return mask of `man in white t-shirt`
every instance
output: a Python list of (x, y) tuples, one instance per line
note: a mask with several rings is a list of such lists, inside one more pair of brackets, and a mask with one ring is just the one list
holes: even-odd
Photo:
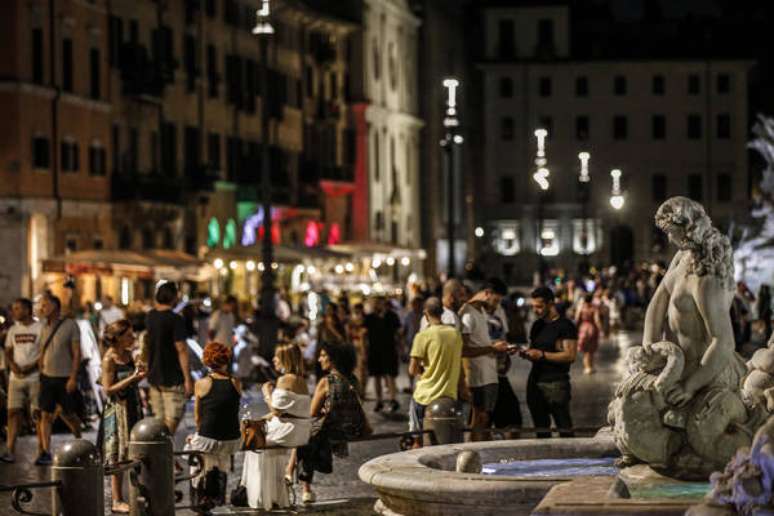
[(115, 305), (112, 297), (106, 295), (102, 303), (102, 307), (99, 313), (99, 337), (101, 338), (106, 327), (114, 322), (125, 318), (124, 311)]
[(33, 306), (31, 300), (24, 298), (19, 298), (12, 304), (12, 313), (15, 323), (9, 330), (6, 337), (5, 348), (6, 361), (11, 371), (8, 389), (8, 421), (7, 444), (8, 451), (0, 457), (3, 462), (11, 463), (15, 462), (15, 449), (16, 439), (21, 426), (24, 412), (29, 410), (37, 425), (38, 415), (39, 375), (38, 365), (41, 349), (40, 335), (42, 327), (41, 323), (35, 321), (32, 317)]
[[(473, 428), (486, 429), (491, 425), (491, 414), (496, 404), (498, 391), (498, 378), (496, 353), (509, 352), (508, 343), (502, 340), (494, 342), (490, 340), (486, 306), (493, 310), (500, 305), (505, 288), (501, 281), (489, 280), (482, 290), (473, 296), (460, 310), (463, 340), (463, 357), (467, 359), (466, 381), (470, 389), (472, 410), (471, 423)], [(485, 440), (488, 436), (488, 432), (472, 432), (471, 440)]]
[(224, 301), (220, 309), (212, 313), (209, 322), (209, 337), (211, 341), (218, 342), (230, 348), (234, 346), (233, 339), (233, 334), (237, 319), (237, 298), (230, 294)]
[[(464, 289), (462, 284), (456, 279), (449, 279), (444, 283), (442, 296), (443, 312), (441, 319), (441, 324), (452, 326), (461, 331), (462, 328), (460, 319), (457, 313), (464, 302)], [(427, 317), (423, 316), (420, 323), (420, 331), (426, 329), (429, 325)]]

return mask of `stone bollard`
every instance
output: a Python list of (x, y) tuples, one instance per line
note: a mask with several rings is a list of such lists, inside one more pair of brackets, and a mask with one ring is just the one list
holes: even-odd
[(74, 439), (66, 444), (56, 452), (51, 470), (51, 477), (53, 481), (60, 481), (62, 485), (58, 490), (57, 495), (52, 496), (52, 514), (56, 516), (104, 516), (104, 470), (101, 459), (96, 448), (91, 442), (81, 439)]
[(423, 425), (425, 430), (432, 430), (434, 431), (437, 442), (433, 443), (430, 435), (425, 435), (425, 444), (447, 444), (463, 442), (464, 438), (463, 429), (464, 429), (463, 416), (457, 401), (447, 397), (442, 397), (435, 400), (426, 408)]
[(131, 430), (128, 454), (130, 460), (139, 460), (143, 462), (138, 479), (139, 486), (134, 486), (130, 480), (129, 494), (130, 516), (173, 516), (175, 512), (174, 471), (173, 444), (169, 431), (162, 421), (156, 418), (145, 418), (138, 422)]

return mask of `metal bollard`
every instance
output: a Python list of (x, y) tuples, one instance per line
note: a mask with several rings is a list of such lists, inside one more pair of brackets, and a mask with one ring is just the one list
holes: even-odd
[(143, 463), (138, 476), (134, 472), (130, 472), (129, 502), (131, 516), (173, 516), (175, 511), (174, 474), (173, 443), (166, 425), (158, 418), (145, 418), (137, 423), (131, 430), (128, 454), (130, 460), (139, 460)]
[(104, 470), (101, 459), (96, 448), (91, 442), (81, 439), (76, 439), (67, 443), (56, 452), (51, 470), (52, 481), (60, 481), (62, 486), (58, 488), (57, 496), (52, 496), (52, 516), (104, 516)]
[(461, 443), (464, 439), (464, 424), (462, 411), (457, 401), (447, 397), (442, 397), (435, 400), (426, 408), (423, 425), (424, 430), (433, 430), (436, 438), (436, 442), (432, 442), (432, 435), (425, 435), (425, 445), (432, 444), (440, 444)]

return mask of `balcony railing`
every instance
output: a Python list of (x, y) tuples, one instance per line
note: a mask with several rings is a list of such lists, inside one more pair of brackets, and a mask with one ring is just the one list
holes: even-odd
[(111, 196), (113, 201), (122, 201), (137, 200), (152, 201), (179, 204), (183, 203), (183, 195), (188, 186), (188, 182), (185, 178), (165, 176), (157, 173), (146, 174), (136, 173), (122, 173), (111, 176)]

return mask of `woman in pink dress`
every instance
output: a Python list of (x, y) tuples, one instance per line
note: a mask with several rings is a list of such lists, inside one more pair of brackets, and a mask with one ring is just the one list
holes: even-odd
[(594, 373), (594, 354), (597, 350), (599, 343), (600, 334), (602, 333), (602, 326), (599, 308), (593, 304), (593, 295), (587, 294), (577, 311), (575, 321), (578, 328), (578, 349), (583, 353), (584, 373), (589, 374)]

